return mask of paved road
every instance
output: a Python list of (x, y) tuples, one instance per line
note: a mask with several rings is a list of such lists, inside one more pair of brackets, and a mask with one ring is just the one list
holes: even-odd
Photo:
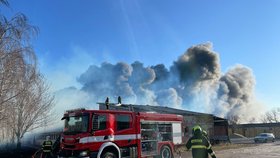
[[(278, 141), (279, 142), (269, 143), (264, 143), (256, 144), (255, 146), (242, 148), (236, 149), (230, 149), (218, 151), (216, 151), (216, 154), (217, 158), (280, 158), (280, 142)], [(191, 158), (191, 153), (189, 152), (187, 152), (182, 154), (181, 158)], [(179, 158), (178, 156), (175, 157)]]

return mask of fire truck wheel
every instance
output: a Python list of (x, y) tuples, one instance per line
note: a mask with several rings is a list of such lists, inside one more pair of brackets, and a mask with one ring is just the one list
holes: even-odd
[(160, 158), (172, 158), (172, 154), (171, 150), (169, 146), (163, 146), (161, 149)]
[(117, 158), (117, 157), (114, 153), (110, 152), (107, 152), (100, 157), (102, 158)]

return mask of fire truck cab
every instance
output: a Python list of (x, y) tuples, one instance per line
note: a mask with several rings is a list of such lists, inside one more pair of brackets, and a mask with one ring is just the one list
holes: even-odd
[(140, 112), (126, 111), (104, 110), (95, 110), (78, 109), (66, 111), (62, 119), (65, 123), (64, 130), (61, 136), (60, 157), (80, 157), (103, 158), (126, 158), (124, 157), (136, 158), (151, 157), (172, 158), (174, 153), (174, 146), (182, 143), (182, 122), (183, 118), (181, 115)]

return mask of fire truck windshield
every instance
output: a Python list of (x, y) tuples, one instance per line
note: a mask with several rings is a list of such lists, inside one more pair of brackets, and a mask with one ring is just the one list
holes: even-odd
[(89, 115), (80, 115), (78, 116), (70, 116), (66, 118), (65, 117), (65, 121), (64, 134), (74, 134), (83, 132), (87, 132), (88, 130)]

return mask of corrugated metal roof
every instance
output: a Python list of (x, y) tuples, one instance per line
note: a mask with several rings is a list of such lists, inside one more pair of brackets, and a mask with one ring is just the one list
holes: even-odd
[[(109, 109), (124, 110), (131, 110), (138, 112), (144, 112), (151, 111), (159, 113), (168, 113), (172, 114), (187, 115), (202, 115), (213, 116), (212, 114), (202, 113), (185, 110), (172, 108), (171, 107), (161, 106), (143, 105), (127, 104), (123, 104), (120, 106), (115, 106), (118, 104), (112, 104), (112, 102), (109, 106)], [(105, 103), (99, 103), (98, 102), (99, 106), (103, 106), (105, 109)]]

